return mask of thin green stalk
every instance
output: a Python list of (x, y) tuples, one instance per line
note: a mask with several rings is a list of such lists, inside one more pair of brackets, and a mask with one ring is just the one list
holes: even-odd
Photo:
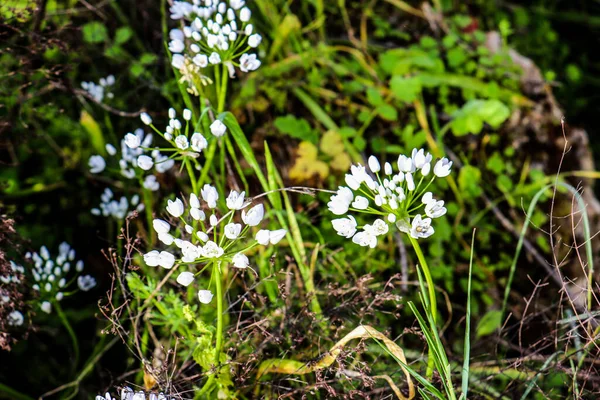
[(53, 299), (52, 303), (54, 307), (57, 311), (57, 313), (62, 323), (68, 332), (71, 339), (74, 351), (75, 360), (72, 365), (75, 369), (77, 367), (79, 359), (79, 350), (78, 341), (74, 331), (71, 326), (58, 301), (54, 300)]
[[(221, 271), (220, 264), (215, 262), (213, 265), (213, 273), (216, 272), (216, 279), (215, 279), (217, 303), (217, 327), (216, 331), (215, 358), (215, 363), (219, 365), (223, 339), (223, 314), (224, 316), (223, 307), (223, 292)], [(212, 384), (215, 378), (216, 373), (212, 373), (204, 385), (197, 395), (196, 398), (208, 392), (212, 388)]]
[(11, 397), (5, 397), (10, 399), (19, 400), (34, 400), (33, 398), (21, 393), (2, 383), (0, 383), (0, 393), (3, 393), (10, 396)]
[[(408, 235), (412, 246), (418, 258), (421, 269), (422, 270), (426, 280), (432, 319), (434, 324), (437, 322), (437, 307), (435, 289), (429, 268), (427, 262), (419, 245), (417, 239), (414, 239), (412, 236)], [(432, 347), (430, 346), (428, 350), (428, 359), (426, 375), (430, 379), (433, 374), (434, 360)]]
[(224, 110), (227, 91), (228, 79), (229, 75), (228, 74), (227, 67), (223, 66), (223, 74), (221, 84), (221, 88), (219, 93), (218, 108), (217, 107), (218, 113), (222, 113)]
[(153, 207), (152, 200), (152, 194), (150, 190), (143, 187), (142, 184), (142, 194), (143, 198), (145, 215), (146, 215), (147, 227), (148, 236), (150, 247), (154, 247), (155, 242), (154, 241), (154, 232), (152, 228), (153, 217), (152, 212)]
[(184, 163), (185, 163), (190, 180), (192, 187), (193, 192), (194, 194), (198, 194), (197, 182), (196, 180), (194, 171), (190, 161), (186, 159)]

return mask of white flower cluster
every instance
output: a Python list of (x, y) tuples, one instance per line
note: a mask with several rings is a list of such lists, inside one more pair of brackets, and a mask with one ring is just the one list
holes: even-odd
[(346, 186), (339, 187), (328, 203), (329, 210), (336, 215), (344, 215), (349, 211), (381, 216), (371, 224), (366, 224), (357, 232), (358, 225), (353, 215), (332, 220), (333, 227), (339, 235), (352, 239), (353, 243), (374, 248), (377, 244), (377, 237), (386, 234), (389, 229), (388, 223), (395, 224), (398, 229), (416, 239), (430, 237), (435, 231), (431, 225), (432, 219), (440, 217), (446, 213), (443, 200), (434, 199), (432, 193), (426, 191), (436, 178), (444, 178), (450, 174), (452, 163), (445, 158), (438, 160), (432, 168), (432, 156), (421, 149), (414, 149), (410, 157), (401, 154), (397, 161), (397, 172), (395, 173), (391, 164), (386, 161), (382, 172), (380, 161), (372, 155), (368, 161), (370, 173), (365, 166), (358, 164), (351, 167), (351, 173), (345, 175)]
[[(166, 209), (171, 216), (183, 222), (183, 229), (173, 228), (167, 221), (160, 219), (153, 220), (153, 226), (158, 235), (159, 240), (167, 246), (174, 245), (179, 249), (180, 256), (176, 256), (173, 252), (154, 250), (144, 254), (144, 260), (148, 266), (161, 266), (169, 270), (177, 263), (196, 267), (198, 264), (219, 261), (231, 263), (236, 268), (247, 268), (250, 260), (244, 253), (258, 245), (276, 244), (287, 234), (285, 229), (271, 231), (263, 229), (258, 231), (253, 239), (247, 237), (250, 229), (259, 225), (264, 218), (264, 208), (262, 204), (258, 204), (247, 210), (245, 209), (252, 203), (245, 198), (245, 192), (231, 191), (226, 200), (228, 211), (219, 218), (217, 214), (217, 204), (219, 195), (215, 187), (206, 183), (201, 190), (200, 197), (193, 193), (190, 195), (187, 207), (181, 199), (169, 200)], [(193, 282), (195, 274), (184, 270), (177, 278), (177, 282), (184, 286), (188, 286)], [(212, 299), (212, 293), (208, 290), (199, 290), (198, 295), (201, 303), (209, 303)], [(236, 222), (235, 216), (237, 211), (241, 211), (239, 221), (243, 223)]]
[(105, 78), (101, 78), (98, 84), (91, 82), (82, 82), (81, 87), (91, 95), (97, 102), (101, 103), (105, 97), (111, 99), (115, 96), (113, 93), (109, 91), (111, 87), (115, 84), (115, 77), (112, 75), (110, 75)]
[[(13, 272), (9, 275), (4, 275), (0, 276), (0, 282), (5, 285), (16, 284), (21, 284), (25, 271), (25, 269), (21, 266), (10, 260), (10, 265)], [(7, 316), (7, 324), (10, 326), (21, 326), (24, 321), (24, 317), (22, 313), (18, 310), (12, 310)], [(10, 297), (7, 292), (4, 288), (0, 287), (0, 305), (9, 304), (11, 301)]]
[(143, 203), (140, 203), (139, 195), (134, 194), (129, 201), (124, 195), (118, 201), (114, 198), (114, 194), (110, 188), (106, 188), (101, 196), (101, 203), (98, 208), (93, 208), (91, 211), (92, 214), (98, 216), (110, 217), (119, 220), (124, 219), (132, 214), (133, 210), (130, 211), (130, 206), (140, 213), (145, 208)]
[[(120, 400), (174, 400), (174, 398), (169, 397), (165, 396), (162, 392), (157, 393), (153, 392), (147, 394), (142, 391), (135, 392), (129, 387), (125, 387), (121, 392)], [(113, 396), (107, 393), (103, 396), (98, 394), (95, 398), (95, 400), (117, 400), (117, 397)]]
[(173, 53), (172, 65), (179, 70), (187, 81), (193, 80), (185, 75), (198, 74), (201, 69), (222, 63), (227, 67), (230, 77), (234, 77), (236, 65), (243, 72), (255, 71), (262, 64), (255, 54), (247, 53), (250, 49), (258, 47), (262, 39), (261, 35), (254, 32), (253, 24), (249, 23), (252, 13), (243, 0), (220, 1), (216, 0), (193, 0), (192, 4), (186, 1), (174, 1), (170, 9), (172, 20), (184, 20), (183, 29), (174, 29), (170, 31), (169, 50)]
[[(154, 168), (159, 173), (163, 173), (171, 169), (174, 165), (174, 161), (160, 152), (157, 148), (152, 148), (153, 135), (149, 133), (145, 134), (142, 128), (138, 128), (133, 133), (129, 133), (125, 135), (120, 144), (121, 155), (118, 163), (121, 175), (129, 179), (133, 179), (144, 174), (136, 168), (139, 168), (144, 171), (148, 171)], [(100, 155), (94, 155), (90, 157), (88, 164), (91, 173), (96, 174), (103, 172), (107, 166), (106, 160)], [(144, 177), (143, 185), (146, 189), (154, 191), (159, 190), (159, 184), (155, 175), (148, 175)], [(117, 149), (110, 144), (106, 144), (106, 150), (108, 155), (112, 157), (117, 156)]]
[[(47, 313), (51, 313), (52, 307), (51, 301), (61, 301), (64, 297), (64, 291), (72, 282), (75, 278), (71, 278), (68, 282), (66, 275), (70, 272), (72, 263), (74, 263), (74, 268), (77, 273), (82, 272), (84, 267), (82, 260), (75, 261), (75, 252), (68, 243), (64, 242), (59, 245), (59, 254), (54, 260), (45, 246), (40, 247), (40, 252), (27, 253), (25, 257), (32, 260), (34, 264), (32, 272), (33, 278), (36, 283), (32, 286), (35, 291), (39, 292), (41, 301), (40, 308)], [(91, 275), (79, 275), (77, 278), (77, 284), (80, 290), (87, 291), (96, 286), (96, 281)]]

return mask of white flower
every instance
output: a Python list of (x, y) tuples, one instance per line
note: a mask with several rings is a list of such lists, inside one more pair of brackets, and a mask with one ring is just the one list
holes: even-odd
[(201, 210), (199, 208), (195, 208), (193, 206), (190, 210), (190, 214), (194, 220), (198, 220), (202, 221), (205, 220), (205, 213)]
[(355, 243), (361, 246), (368, 246), (371, 248), (375, 248), (377, 244), (377, 237), (373, 234), (371, 232), (363, 231), (362, 231), (355, 234), (352, 239), (353, 243)]
[(414, 191), (415, 189), (415, 185), (414, 180), (412, 176), (412, 173), (409, 172), (405, 174), (405, 180), (407, 184), (407, 189), (410, 191)]
[(346, 213), (352, 201), (354, 196), (352, 192), (349, 188), (345, 187), (340, 187), (338, 190), (336, 195), (332, 196), (330, 200), (327, 205), (329, 209), (333, 214), (338, 215), (342, 215)]
[(262, 204), (258, 204), (250, 209), (247, 213), (243, 209), (241, 216), (244, 223), (249, 226), (257, 226), (262, 220), (264, 216), (264, 208)]
[(249, 8), (247, 7), (243, 7), (240, 12), (239, 17), (242, 22), (247, 22), (249, 21), (251, 16), (251, 12)]
[(227, 238), (233, 240), (239, 237), (240, 233), (241, 233), (242, 225), (237, 223), (230, 223), (224, 226), (224, 233)]
[(422, 238), (426, 238), (430, 236), (434, 233), (434, 229), (431, 226), (431, 218), (427, 218), (423, 219), (420, 214), (415, 216), (412, 222), (410, 233), (411, 236), (416, 239)]
[(178, 135), (175, 139), (175, 143), (178, 148), (182, 150), (186, 150), (189, 146), (189, 142), (187, 137), (184, 135)]
[(143, 187), (148, 190), (152, 191), (156, 191), (158, 190), (160, 186), (155, 175), (149, 175), (144, 178)]
[(202, 254), (204, 257), (211, 258), (217, 258), (221, 257), (224, 253), (224, 250), (214, 242), (212, 241), (208, 241), (202, 248)]
[(424, 149), (413, 149), (411, 157), (412, 159), (413, 164), (416, 169), (422, 169), (425, 164), (430, 162), (432, 158), (431, 154), (427, 153), (426, 155)]
[(212, 227), (216, 226), (218, 223), (218, 219), (216, 215), (214, 214), (209, 217), (209, 222)]
[(158, 237), (159, 241), (160, 241), (166, 245), (170, 245), (174, 242), (174, 238), (171, 234), (167, 233), (158, 233)]
[(255, 238), (259, 244), (263, 245), (272, 244), (276, 244), (286, 235), (287, 231), (283, 229), (273, 231), (265, 230), (259, 230), (256, 235)]
[(151, 157), (144, 155), (142, 155), (137, 158), (137, 164), (141, 169), (145, 170), (149, 170), (153, 167), (154, 163), (154, 162)]
[(212, 300), (214, 296), (212, 292), (209, 290), (199, 290), (198, 293), (199, 301), (204, 304), (209, 304)]
[(141, 137), (132, 133), (127, 133), (125, 136), (124, 140), (126, 145), (131, 149), (135, 149), (139, 147), (141, 143)]
[(221, 59), (219, 54), (215, 52), (214, 52), (209, 56), (208, 60), (211, 64), (215, 65), (221, 63)]
[[(174, 54), (171, 61), (171, 65), (176, 68), (178, 69), (182, 69), (182, 67), (184, 67), (186, 63), (186, 60), (184, 56), (180, 54)], [(151, 120), (150, 118), (150, 122), (151, 124)], [(147, 126), (149, 124), (148, 122)]]
[(413, 162), (412, 158), (407, 157), (404, 155), (400, 155), (397, 162), (398, 167), (399, 171), (404, 172), (412, 172), (413, 170)]
[(105, 147), (106, 150), (109, 155), (113, 156), (115, 155), (117, 151), (115, 147), (111, 144), (106, 144)]
[(154, 230), (158, 233), (167, 233), (170, 231), (170, 227), (169, 223), (161, 219), (154, 219), (153, 222), (153, 226)]
[(186, 287), (192, 283), (194, 279), (194, 274), (190, 272), (181, 272), (178, 276), (176, 280), (178, 283)]
[(219, 197), (216, 188), (208, 184), (205, 184), (201, 190), (201, 194), (203, 199), (207, 202), (209, 208), (214, 208), (216, 207), (216, 203)]
[(192, 62), (196, 65), (201, 68), (203, 68), (207, 67), (209, 62), (208, 57), (204, 54), (198, 54), (193, 57)]
[(341, 218), (332, 220), (332, 224), (338, 235), (348, 238), (352, 237), (356, 233), (356, 229), (357, 225), (355, 218), (350, 215), (346, 218)]
[(207, 234), (201, 231), (197, 231), (199, 232), (196, 232), (197, 237), (203, 242), (206, 242), (209, 238)]
[(106, 167), (106, 163), (103, 157), (99, 155), (94, 155), (92, 156), (91, 156), (88, 162), (88, 166), (90, 167), (90, 172), (94, 174), (102, 172), (105, 168)]
[(258, 47), (262, 40), (262, 38), (260, 34), (256, 33), (248, 37), (248, 45), (253, 48), (254, 48)]
[(356, 196), (356, 197), (353, 203), (352, 202), (352, 207), (356, 209), (363, 210), (367, 209), (369, 207), (369, 203), (368, 199), (362, 196)]
[(381, 168), (378, 160), (375, 156), (371, 155), (368, 160), (368, 163), (369, 167), (373, 173), (375, 173), (379, 172)]
[(245, 190), (240, 193), (236, 192), (237, 191), (232, 190), (226, 200), (226, 204), (229, 209), (232, 210), (240, 210), (244, 205)]
[(345, 181), (348, 186), (353, 190), (356, 190), (360, 188), (361, 182), (358, 181), (354, 176), (350, 174), (346, 174), (345, 177)]
[(249, 265), (249, 260), (247, 256), (241, 253), (238, 253), (233, 256), (232, 261), (234, 267), (244, 269), (248, 267)]
[(77, 280), (77, 284), (80, 290), (84, 291), (88, 291), (96, 286), (96, 281), (92, 276), (88, 275), (80, 275)]
[(452, 162), (450, 161), (446, 158), (443, 158), (437, 162), (434, 167), (434, 174), (438, 177), (442, 178), (447, 176), (451, 173)]
[(244, 29), (244, 31), (245, 35), (249, 36), (252, 35), (253, 30), (253, 26), (252, 24), (248, 24)]
[(364, 229), (364, 230), (377, 236), (383, 235), (388, 233), (389, 229), (389, 227), (387, 223), (381, 219), (378, 219), (374, 221), (373, 225), (368, 226), (367, 224)]
[(144, 261), (148, 266), (154, 267), (159, 265), (160, 261), (160, 254), (157, 250), (153, 250), (143, 255)]
[(158, 265), (159, 265), (166, 269), (171, 269), (173, 266), (175, 262), (175, 256), (172, 254), (166, 251), (161, 251), (159, 255), (159, 260)]
[(20, 326), (23, 324), (24, 320), (23, 314), (19, 311), (15, 310), (8, 314), (7, 319), (7, 324), (10, 326)]
[(437, 218), (442, 216), (446, 214), (447, 210), (444, 206), (444, 201), (439, 201), (433, 200), (426, 204), (425, 209), (425, 213), (428, 217), (433, 218)]
[(259, 68), (261, 64), (261, 61), (257, 59), (257, 58), (256, 54), (250, 54), (244, 53), (240, 58), (240, 69), (242, 72), (246, 72), (253, 71)]
[(173, 53), (179, 53), (183, 52), (185, 48), (185, 44), (182, 40), (176, 39), (169, 42), (169, 50)]
[(152, 119), (149, 114), (148, 114), (144, 112), (140, 114), (140, 118), (145, 125), (149, 125), (152, 123)]
[(224, 135), (227, 129), (226, 125), (221, 121), (217, 119), (210, 126), (210, 130), (213, 135), (217, 137), (220, 137)]
[(192, 135), (191, 140), (191, 146), (194, 151), (199, 152), (200, 152), (208, 146), (208, 142), (207, 141), (201, 133), (196, 132)]
[(166, 209), (173, 217), (178, 218), (184, 213), (184, 205), (182, 201), (178, 198), (177, 198), (173, 201), (169, 199), (168, 202)]
[(232, 9), (237, 10), (244, 6), (245, 2), (245, 0), (230, 0), (229, 2), (230, 6)]
[(50, 314), (52, 309), (52, 306), (50, 302), (48, 301), (43, 301), (40, 307), (42, 311), (48, 314)]

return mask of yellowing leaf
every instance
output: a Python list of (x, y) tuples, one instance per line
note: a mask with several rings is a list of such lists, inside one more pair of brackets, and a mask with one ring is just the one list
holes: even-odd
[(321, 141), (320, 146), (321, 151), (330, 156), (334, 157), (345, 150), (341, 135), (337, 131), (333, 130), (328, 130), (322, 137)]
[(325, 179), (329, 173), (329, 168), (327, 164), (317, 159), (318, 150), (316, 146), (309, 142), (304, 141), (299, 144), (297, 151), (297, 155), (295, 163), (288, 173), (291, 180), (298, 181), (305, 181), (312, 178), (316, 175), (321, 179)]
[(336, 155), (330, 163), (331, 168), (332, 168), (338, 171), (345, 171), (349, 170), (352, 163), (352, 161), (350, 157), (347, 153), (343, 152), (345, 153), (340, 153)]
[(105, 144), (101, 129), (98, 124), (90, 114), (83, 110), (80, 117), (80, 122), (81, 124), (89, 135), (90, 141), (96, 153), (103, 155), (105, 152)]

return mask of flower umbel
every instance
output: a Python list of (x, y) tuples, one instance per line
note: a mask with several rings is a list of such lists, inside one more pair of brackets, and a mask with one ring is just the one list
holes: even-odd
[(360, 231), (353, 215), (332, 220), (332, 225), (338, 234), (347, 238), (352, 238), (353, 243), (374, 248), (377, 244), (377, 237), (387, 234), (390, 224), (395, 224), (398, 229), (416, 239), (429, 237), (433, 234), (432, 219), (439, 218), (446, 213), (443, 200), (437, 200), (427, 190), (436, 178), (444, 178), (450, 174), (452, 162), (444, 158), (436, 162), (432, 169), (432, 156), (421, 149), (413, 149), (411, 156), (400, 155), (396, 164), (396, 174), (390, 163), (385, 162), (382, 172), (381, 164), (375, 156), (368, 157), (368, 168), (360, 164), (353, 165), (345, 178), (347, 186), (339, 187), (328, 203), (329, 210), (336, 215), (344, 215), (350, 212), (370, 214), (379, 217), (371, 224), (365, 224)]

